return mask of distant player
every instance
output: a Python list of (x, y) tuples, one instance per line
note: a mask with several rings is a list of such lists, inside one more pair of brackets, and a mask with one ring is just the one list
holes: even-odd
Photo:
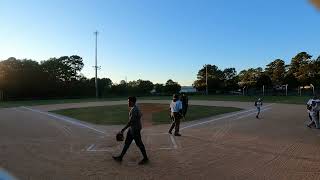
[(317, 98), (317, 96), (313, 96), (313, 98), (309, 99), (306, 105), (307, 105), (307, 110), (310, 121), (312, 121), (311, 111), (310, 111), (312, 108), (312, 101), (316, 100)]
[(254, 104), (257, 109), (257, 113), (256, 118), (259, 119), (259, 117), (262, 105), (263, 105), (261, 98), (259, 98), (256, 102), (255, 100), (255, 104)]
[(311, 117), (311, 122), (306, 126), (310, 128), (311, 128), (314, 124), (317, 129), (320, 129), (319, 118), (320, 101), (316, 95), (311, 101), (312, 102), (308, 102), (309, 104), (309, 117)]

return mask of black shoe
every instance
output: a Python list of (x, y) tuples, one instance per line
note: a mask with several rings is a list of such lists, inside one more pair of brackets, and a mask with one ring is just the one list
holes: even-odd
[(147, 164), (149, 161), (149, 159), (147, 158), (142, 159), (138, 164), (141, 165)]
[(177, 133), (173, 134), (176, 136), (181, 136), (181, 134)]
[(260, 119), (258, 118), (260, 117), (256, 116), (257, 119)]
[(122, 161), (122, 157), (120, 156), (112, 156), (112, 158), (116, 161), (121, 162)]
[(172, 134), (172, 131), (170, 131), (167, 133)]
[(311, 125), (307, 125), (308, 128), (311, 128)]

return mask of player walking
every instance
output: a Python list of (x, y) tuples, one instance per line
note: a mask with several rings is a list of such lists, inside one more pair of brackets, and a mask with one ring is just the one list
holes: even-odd
[(254, 104), (257, 109), (257, 113), (256, 118), (259, 119), (259, 117), (262, 105), (263, 105), (261, 98), (258, 98), (258, 100), (254, 102), (256, 103)]
[(140, 132), (142, 128), (141, 121), (141, 117), (142, 115), (139, 109), (136, 105), (136, 97), (129, 97), (128, 100), (128, 105), (131, 109), (129, 113), (129, 121), (125, 127), (119, 132), (122, 133), (128, 128), (129, 128), (125, 141), (125, 144), (121, 153), (119, 156), (113, 156), (113, 159), (117, 161), (121, 162), (123, 157), (130, 146), (133, 140), (134, 140), (136, 144), (139, 148), (143, 156), (143, 160), (139, 161), (139, 165), (146, 164), (149, 160), (146, 153), (145, 147), (141, 139), (141, 135)]

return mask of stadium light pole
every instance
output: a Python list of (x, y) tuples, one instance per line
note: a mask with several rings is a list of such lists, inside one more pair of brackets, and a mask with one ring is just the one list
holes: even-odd
[(206, 95), (208, 95), (208, 80), (207, 67), (207, 63), (206, 65)]
[(95, 71), (95, 82), (96, 94), (96, 98), (98, 98), (98, 86), (97, 71), (98, 68), (97, 63), (97, 41), (98, 31), (96, 31), (94, 32), (95, 36), (95, 67), (94, 65)]

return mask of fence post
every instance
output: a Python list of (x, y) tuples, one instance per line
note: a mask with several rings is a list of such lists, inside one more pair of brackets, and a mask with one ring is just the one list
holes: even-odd
[(312, 84), (310, 84), (310, 87), (312, 87), (313, 93), (314, 96), (315, 94), (314, 85)]

